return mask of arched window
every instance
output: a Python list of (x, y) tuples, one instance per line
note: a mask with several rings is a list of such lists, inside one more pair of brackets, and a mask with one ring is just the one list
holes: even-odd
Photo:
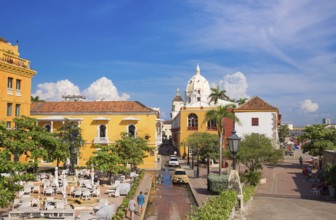
[(136, 127), (133, 125), (129, 125), (128, 128), (128, 134), (133, 137), (136, 137)]
[(192, 113), (190, 115), (189, 113), (188, 120), (188, 130), (198, 130), (198, 118), (196, 114)]
[(51, 132), (51, 126), (48, 124), (43, 127), (45, 128), (47, 132)]
[(217, 130), (216, 125), (216, 124), (215, 120), (208, 120), (207, 123), (207, 129), (210, 130)]
[(99, 137), (101, 138), (105, 138), (106, 136), (106, 126), (104, 125), (100, 125), (99, 128)]

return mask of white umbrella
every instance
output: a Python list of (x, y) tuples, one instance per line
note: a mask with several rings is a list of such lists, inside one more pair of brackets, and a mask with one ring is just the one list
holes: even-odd
[(54, 182), (57, 188), (59, 186), (58, 179), (58, 168), (56, 165), (55, 170), (55, 178)]
[(94, 167), (92, 164), (91, 175), (91, 181), (93, 187), (94, 185)]
[(96, 219), (99, 220), (107, 220), (111, 219), (114, 214), (114, 208), (115, 210), (114, 204), (110, 204), (112, 205), (107, 205), (102, 207), (99, 211), (97, 211), (96, 215)]

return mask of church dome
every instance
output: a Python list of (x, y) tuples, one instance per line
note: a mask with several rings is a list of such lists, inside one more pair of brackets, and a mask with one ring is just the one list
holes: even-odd
[(196, 75), (193, 76), (188, 82), (186, 89), (186, 95), (188, 99), (187, 101), (190, 103), (192, 103), (200, 101), (204, 102), (208, 102), (208, 96), (209, 96), (211, 92), (210, 87), (208, 82), (200, 73), (200, 69), (199, 65), (197, 65), (196, 70)]

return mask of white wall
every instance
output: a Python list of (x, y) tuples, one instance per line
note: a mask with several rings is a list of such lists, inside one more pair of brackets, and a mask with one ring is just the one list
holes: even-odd
[[(236, 115), (240, 121), (240, 123), (241, 124), (235, 123), (235, 130), (238, 132), (236, 133), (239, 137), (243, 138), (243, 136), (249, 134), (254, 133), (263, 134), (267, 137), (272, 139), (272, 141), (275, 137), (274, 136), (274, 132), (277, 131), (276, 124), (275, 125), (276, 122), (274, 118), (274, 112), (245, 112), (241, 113), (236, 111)], [(252, 126), (252, 118), (259, 118), (259, 126)]]

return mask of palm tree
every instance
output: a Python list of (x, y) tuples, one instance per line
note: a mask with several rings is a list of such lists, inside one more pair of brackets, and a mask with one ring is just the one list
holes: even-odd
[(209, 96), (210, 100), (209, 103), (214, 102), (214, 104), (217, 104), (219, 98), (220, 99), (227, 100), (230, 98), (225, 94), (226, 92), (226, 90), (221, 90), (218, 84), (215, 88), (211, 88), (211, 94)]
[(238, 104), (241, 105), (245, 103), (246, 103), (247, 99), (248, 98), (239, 98), (241, 99), (237, 100)]
[(233, 104), (223, 106), (219, 106), (215, 109), (210, 110), (206, 112), (205, 118), (204, 122), (211, 120), (215, 121), (218, 134), (219, 138), (219, 148), (220, 146), (219, 152), (220, 156), (219, 167), (219, 172), (221, 176), (222, 170), (222, 153), (223, 145), (225, 134), (225, 128), (224, 119), (227, 118), (239, 123), (239, 119), (236, 116), (231, 110), (229, 109), (237, 107)]
[(45, 102), (45, 101), (40, 99), (39, 96), (34, 96), (36, 97), (32, 96), (31, 97), (31, 102)]

